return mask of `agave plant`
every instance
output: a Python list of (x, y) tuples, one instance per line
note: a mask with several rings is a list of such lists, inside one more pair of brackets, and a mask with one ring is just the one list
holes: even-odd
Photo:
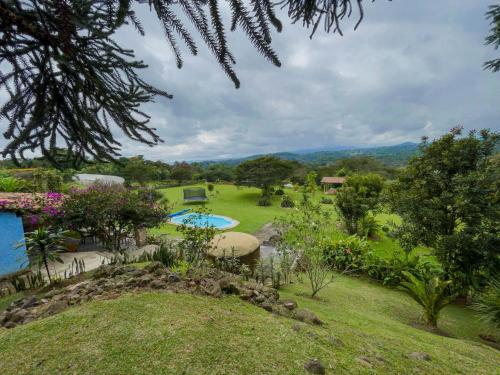
[(402, 272), (407, 279), (407, 281), (401, 282), (400, 286), (405, 291), (423, 308), (423, 317), (424, 323), (432, 327), (436, 327), (440, 312), (445, 306), (453, 302), (457, 296), (456, 294), (450, 295), (447, 292), (447, 287), (451, 284), (452, 280), (443, 280), (436, 276), (424, 278), (426, 277), (419, 278), (408, 272)]
[(52, 279), (49, 268), (49, 262), (56, 262), (64, 263), (58, 254), (64, 250), (63, 241), (63, 231), (55, 231), (42, 227), (40, 227), (34, 231), (26, 234), (26, 239), (17, 245), (18, 248), (26, 246), (26, 250), (31, 263), (37, 265), (38, 269), (45, 268), (50, 283), (52, 283)]
[(476, 310), (481, 320), (494, 329), (500, 330), (500, 277), (495, 277), (490, 280), (489, 284), (482, 293), (481, 293), (474, 299), (472, 307)]

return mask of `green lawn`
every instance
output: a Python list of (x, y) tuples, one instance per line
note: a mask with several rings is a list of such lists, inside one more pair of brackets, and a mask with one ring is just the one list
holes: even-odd
[[(261, 194), (260, 189), (244, 187), (238, 188), (233, 185), (216, 185), (214, 192), (209, 198), (208, 202), (204, 204), (212, 213), (230, 217), (239, 221), (239, 225), (232, 230), (253, 234), (265, 224), (273, 221), (277, 217), (290, 211), (280, 207), (281, 196), (273, 196), (273, 205), (269, 207), (261, 207), (256, 204)], [(398, 243), (381, 232), (378, 239), (371, 242), (374, 253), (384, 257), (390, 257), (395, 253), (401, 253), (401, 249)], [(184, 204), (183, 199), (183, 191), (184, 187), (161, 189), (173, 207), (172, 212), (179, 211), (188, 208), (195, 209), (203, 204)], [(159, 228), (150, 229), (151, 234), (162, 234), (179, 235), (175, 225), (165, 223)], [(381, 213), (376, 216), (381, 225), (391, 221), (398, 222), (399, 216)], [(294, 200), (298, 201), (302, 198), (301, 193), (289, 189), (285, 189), (286, 194), (290, 195)], [(325, 195), (321, 192), (317, 192), (311, 199), (318, 201), (324, 196), (335, 199), (334, 197)], [(428, 254), (430, 249), (416, 248), (413, 253)], [(331, 210), (334, 217), (337, 216), (333, 205), (324, 205), (324, 207)], [(333, 228), (336, 235), (346, 236), (335, 228)], [(207, 187), (203, 185), (193, 185), (193, 187)]]
[[(204, 204), (214, 214), (227, 216), (239, 221), (241, 223), (233, 230), (249, 233), (254, 233), (265, 224), (272, 221), (276, 217), (284, 214), (288, 211), (280, 207), (281, 196), (273, 196), (272, 201), (273, 205), (269, 207), (261, 207), (256, 205), (261, 193), (260, 189), (246, 187), (238, 188), (233, 185), (216, 185), (213, 195), (209, 195), (209, 201)], [(173, 206), (173, 212), (188, 208), (195, 209), (203, 204), (185, 204), (183, 201), (183, 189), (187, 187), (176, 187), (161, 190)], [(177, 233), (174, 225), (166, 224), (159, 229), (152, 229), (151, 232), (156, 234), (161, 233), (166, 233), (173, 234)], [(296, 200), (300, 198), (301, 194), (290, 189), (285, 189), (286, 193)], [(197, 187), (202, 186), (206, 188), (204, 185), (192, 185)], [(317, 200), (320, 194), (318, 192)]]
[[(234, 297), (215, 298), (169, 293), (154, 293), (130, 294), (114, 300), (94, 302), (72, 308), (58, 315), (9, 330), (0, 329), (0, 371), (1, 375), (18, 374), (232, 374), (306, 374), (303, 368), (304, 363), (311, 358), (319, 358), (325, 365), (329, 374), (496, 374), (500, 365), (498, 351), (478, 342), (477, 335), (480, 330), (477, 321), (470, 311), (462, 307), (452, 306), (445, 309), (440, 322), (441, 328), (454, 337), (442, 337), (410, 326), (420, 314), (417, 305), (404, 294), (360, 279), (342, 277), (320, 293), (321, 300), (313, 300), (303, 296), (307, 289), (306, 285), (294, 284), (279, 293), (283, 296), (297, 300), (300, 306), (312, 309), (325, 323), (323, 327), (310, 326), (284, 317), (278, 317)], [(413, 352), (426, 352), (433, 358), (430, 362), (407, 358)], [(360, 364), (360, 357), (365, 357), (372, 365)], [(301, 327), (298, 332), (292, 328), (297, 325)]]

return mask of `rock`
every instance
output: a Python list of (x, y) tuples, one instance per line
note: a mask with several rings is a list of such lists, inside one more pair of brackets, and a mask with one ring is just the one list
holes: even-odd
[(296, 301), (292, 300), (283, 300), (282, 302), (283, 306), (289, 310), (293, 310), (297, 308), (297, 304)]
[(209, 286), (208, 289), (209, 293), (214, 297), (218, 298), (222, 297), (223, 293), (218, 282), (214, 281), (212, 281)]
[(93, 278), (96, 279), (105, 278), (111, 276), (111, 275), (115, 270), (116, 272), (116, 267), (113, 265), (102, 265), (95, 270), (94, 269)]
[(326, 373), (326, 371), (324, 365), (317, 359), (310, 359), (304, 366), (305, 370), (312, 374), (317, 374), (322, 375)]
[(162, 263), (158, 261), (154, 261), (144, 267), (144, 271), (145, 270), (149, 273), (153, 273), (157, 270), (161, 270), (165, 269), (165, 267)]
[(11, 315), (9, 321), (17, 324), (22, 322), (24, 319), (28, 314), (28, 313), (26, 310), (22, 309), (16, 309), (11, 312)]
[(4, 326), (4, 327), (8, 329), (12, 329), (12, 328), (16, 327), (16, 324), (12, 322), (8, 321), (10, 322), (5, 323)]
[(259, 304), (264, 302), (265, 300), (266, 302), (266, 299), (264, 295), (260, 295), (259, 293), (259, 295), (255, 297), (254, 302), (255, 300), (255, 303)]
[(37, 297), (32, 296), (32, 297), (25, 298), (22, 303), (21, 306), (22, 309), (25, 309), (37, 306), (41, 303), (40, 302)]
[(181, 279), (179, 275), (175, 273), (170, 273), (167, 278), (167, 281), (170, 283), (176, 283), (181, 281)]
[(259, 306), (269, 312), (272, 312), (273, 310), (273, 305), (267, 302), (264, 302), (259, 305)]
[(142, 287), (146, 287), (147, 286), (154, 280), (152, 276), (148, 274), (145, 275), (141, 277), (137, 280), (137, 285)]
[(301, 321), (312, 324), (318, 325), (322, 325), (323, 323), (313, 312), (305, 308), (301, 308), (303, 309), (298, 309), (294, 311), (294, 318)]
[(408, 357), (409, 358), (417, 360), (426, 361), (431, 361), (432, 359), (430, 355), (424, 352), (413, 352), (409, 354)]
[(49, 299), (53, 297), (62, 293), (64, 291), (61, 289), (53, 289), (51, 290), (45, 294), (45, 298), (47, 298)]
[(143, 269), (133, 269), (135, 270), (131, 270), (129, 273), (130, 276), (138, 278), (139, 277), (143, 276), (147, 274), (147, 271)]
[(219, 285), (222, 291), (227, 294), (234, 294), (239, 295), (240, 293), (240, 289), (237, 284), (233, 279), (229, 277), (226, 277), (219, 280)]
[(67, 301), (62, 300), (54, 303), (49, 304), (48, 306), (41, 316), (44, 317), (54, 315), (61, 312), (66, 309), (68, 305)]
[(150, 283), (150, 287), (154, 289), (164, 289), (168, 286), (167, 285), (164, 281), (160, 280), (154, 280)]

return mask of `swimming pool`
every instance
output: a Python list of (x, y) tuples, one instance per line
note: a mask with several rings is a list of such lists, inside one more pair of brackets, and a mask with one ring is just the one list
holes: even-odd
[(189, 226), (200, 227), (208, 227), (212, 226), (217, 229), (228, 229), (236, 226), (240, 223), (235, 220), (228, 217), (217, 215), (207, 214), (191, 213), (180, 215), (171, 218), (171, 222), (176, 225), (185, 224)]

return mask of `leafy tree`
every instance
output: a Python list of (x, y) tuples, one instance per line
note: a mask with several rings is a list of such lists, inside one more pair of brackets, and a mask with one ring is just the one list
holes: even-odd
[(348, 233), (353, 234), (358, 233), (360, 220), (364, 218), (370, 210), (375, 210), (379, 202), (380, 195), (384, 186), (384, 182), (381, 176), (374, 174), (369, 174), (365, 175), (353, 175), (347, 178), (346, 182), (337, 192), (335, 201), (336, 209)]
[[(16, 0), (0, 2), (0, 63), (2, 67), (0, 89), (8, 94), (0, 113), (10, 122), (4, 134), (9, 141), (3, 152), (4, 156), (9, 155), (15, 160), (24, 158), (24, 151), (38, 149), (52, 163), (57, 164), (52, 151), (60, 141), (65, 143), (76, 165), (89, 155), (98, 160), (111, 160), (118, 157), (121, 145), (111, 128), (119, 129), (129, 138), (152, 146), (162, 141), (155, 130), (147, 125), (151, 118), (140, 109), (141, 105), (152, 101), (157, 97), (172, 98), (166, 91), (154, 87), (140, 78), (139, 71), (148, 66), (136, 58), (133, 51), (117, 44), (112, 36), (119, 29), (131, 23), (142, 36), (144, 30), (138, 17), (132, 8), (134, 1), (94, 0)], [(259, 53), (276, 66), (282, 65), (271, 46), (271, 27), (280, 32), (283, 26), (276, 16), (272, 0), (253, 0), (247, 5), (240, 0), (225, 0), (232, 16), (230, 25), (224, 24), (220, 11), (222, 0), (181, 0), (174, 2), (163, 0), (148, 0), (150, 9), (159, 18), (179, 68), (183, 65), (179, 39), (191, 53), (197, 55), (198, 47), (190, 30), (194, 29), (213, 54), (221, 68), (238, 88), (240, 83), (233, 68), (236, 61), (228, 45), (226, 31), (228, 27), (233, 31), (238, 27), (243, 31)], [(358, 26), (364, 14), (361, 0), (328, 0), (321, 2), (286, 0), (282, 4), (291, 19), (312, 28), (311, 37), (321, 24), (327, 32), (341, 32), (340, 22), (353, 13), (353, 3), (359, 14)]]
[(230, 182), (235, 180), (235, 172), (234, 167), (229, 166), (224, 164), (214, 164), (207, 167), (202, 173), (203, 178), (208, 182), (226, 181)]
[[(488, 12), (486, 14), (486, 18), (490, 20), (491, 29), (490, 30), (490, 34), (486, 37), (485, 42), (488, 45), (493, 45), (494, 49), (498, 50), (500, 43), (500, 5), (491, 5)], [(484, 68), (493, 72), (496, 72), (500, 71), (500, 58), (499, 58), (484, 62)]]
[(49, 267), (49, 262), (56, 262), (64, 263), (58, 254), (64, 251), (62, 232), (60, 231), (56, 231), (44, 227), (40, 227), (34, 231), (26, 234), (25, 240), (16, 247), (26, 246), (27, 253), (32, 263), (37, 265), (40, 270), (42, 266), (44, 267), (50, 282), (52, 284), (52, 279)]
[(312, 171), (307, 174), (306, 179), (305, 189), (308, 194), (310, 194), (314, 195), (316, 192), (318, 188), (317, 181), (317, 173), (313, 171)]
[(288, 161), (272, 156), (266, 156), (255, 159), (245, 161), (238, 166), (236, 170), (236, 184), (241, 185), (254, 186), (262, 189), (262, 196), (269, 196), (271, 187), (279, 183), (280, 183), (291, 175), (293, 171), (292, 163)]
[(180, 182), (192, 180), (193, 176), (193, 172), (194, 172), (192, 167), (189, 163), (183, 162), (176, 162), (171, 168), (170, 178), (171, 178)]
[(416, 302), (422, 306), (423, 310), (423, 317), (424, 323), (432, 327), (437, 327), (437, 323), (441, 310), (447, 305), (451, 303), (456, 299), (457, 295), (451, 295), (447, 294), (447, 289), (451, 283), (451, 280), (445, 281), (441, 280), (439, 277), (419, 278), (408, 272), (404, 272), (404, 274), (408, 280), (401, 283), (402, 289), (406, 291)]
[(433, 248), (448, 277), (453, 278), (464, 293), (477, 279), (500, 267), (500, 244), (497, 233), (500, 211), (498, 188), (500, 175), (491, 158), (499, 139), (499, 134), (484, 130), (478, 134), (472, 130), (467, 136), (461, 136), (462, 128), (454, 128), (449, 133), (430, 143), (425, 138), (420, 146), (421, 155), (412, 159), (407, 167), (400, 174), (396, 182), (389, 187), (389, 203), (393, 211), (402, 217), (404, 223), (398, 236), (403, 236), (407, 247), (413, 247), (421, 244)]

